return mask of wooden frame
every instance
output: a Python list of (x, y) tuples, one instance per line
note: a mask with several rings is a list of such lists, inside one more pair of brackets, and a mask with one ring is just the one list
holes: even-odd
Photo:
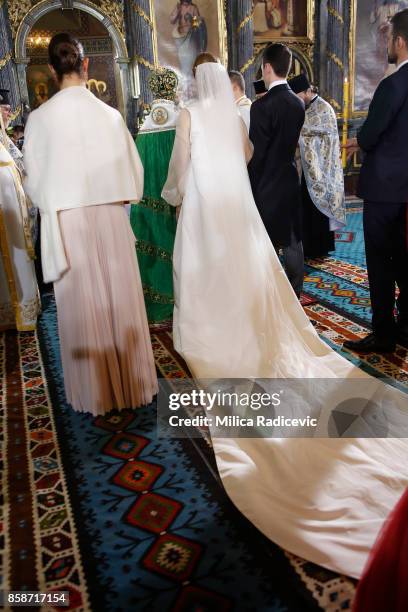
[[(383, 48), (384, 54), (384, 58), (380, 57), (378, 74), (374, 74), (373, 70), (366, 78), (366, 81), (371, 79), (372, 91), (369, 91), (369, 97), (364, 105), (361, 109), (362, 104), (359, 104), (360, 108), (356, 108), (356, 91), (357, 80), (359, 75), (356, 55), (358, 44), (357, 45), (358, 25), (359, 21), (358, 16), (358, 10), (368, 12), (368, 7), (364, 6), (364, 2), (370, 5), (371, 12), (370, 19), (376, 18), (372, 11), (374, 3), (370, 0), (351, 0), (350, 5), (350, 23), (349, 46), (349, 68), (350, 90), (350, 102), (351, 118), (365, 117), (367, 115), (369, 102), (375, 89), (383, 77), (387, 74), (386, 67), (386, 51), (385, 47)], [(364, 41), (364, 58), (370, 57), (371, 53), (378, 53), (378, 48), (376, 49), (374, 44), (371, 40), (371, 49), (368, 41)], [(377, 8), (378, 11), (386, 11), (386, 6), (385, 8), (380, 4)], [(378, 15), (378, 23), (382, 18), (384, 23), (385, 15)], [(381, 70), (381, 61), (384, 61), (383, 70)], [(381, 35), (377, 33), (377, 41)], [(364, 89), (367, 93), (367, 84)], [(401, 9), (405, 6), (401, 4)]]
[[(170, 15), (178, 3), (178, 0), (149, 0), (150, 4), (150, 13), (153, 25), (152, 30), (152, 37), (154, 57), (154, 62), (156, 66), (161, 65), (173, 68), (179, 73), (181, 68), (180, 62), (177, 56), (177, 51), (172, 33), (175, 29), (175, 25), (170, 25)], [(227, 32), (225, 18), (225, 9), (224, 0), (192, 0), (192, 4), (197, 6), (201, 17), (203, 17), (206, 24), (208, 35), (208, 43), (207, 50), (211, 52), (218, 57), (223, 64), (227, 67), (228, 58), (227, 45)], [(158, 17), (162, 25), (158, 28)], [(168, 22), (163, 19), (167, 14)]]
[(350, 90), (350, 101), (351, 117), (354, 118), (363, 117), (367, 115), (367, 111), (355, 111), (355, 84), (356, 74), (355, 61), (356, 35), (357, 13), (357, 0), (351, 0), (350, 5), (350, 23), (349, 46), (349, 68)]
[[(315, 37), (314, 24), (315, 0), (301, 0), (304, 2), (307, 13), (306, 18), (306, 25), (303, 34), (295, 35), (291, 34), (290, 29), (283, 33), (283, 27), (269, 27), (268, 30), (262, 33), (256, 31), (256, 23), (257, 19), (256, 10), (256, 4), (254, 8), (254, 39), (255, 43), (275, 42), (289, 43), (287, 44), (300, 43), (313, 44)], [(293, 0), (285, 0), (289, 6), (288, 8), (293, 11)], [(261, 3), (265, 3), (265, 0), (258, 0), (257, 4)]]

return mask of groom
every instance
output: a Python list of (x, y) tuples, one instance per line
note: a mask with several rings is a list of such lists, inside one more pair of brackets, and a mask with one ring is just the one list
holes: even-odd
[(254, 146), (254, 154), (249, 166), (249, 174), (255, 201), (270, 238), (276, 249), (282, 248), (285, 270), (295, 292), (299, 299), (303, 287), (304, 267), (304, 259), (301, 238), (301, 201), (300, 182), (295, 160), (295, 154), (305, 116), (304, 104), (291, 90), (286, 80), (292, 63), (292, 54), (288, 47), (279, 43), (268, 46), (264, 52), (262, 63), (262, 77), (269, 92), (253, 103), (251, 108), (250, 129), (250, 139)]
[[(372, 333), (357, 341), (350, 340), (343, 343), (346, 349), (362, 353), (376, 352), (381, 353), (394, 352), (397, 342), (408, 347), (408, 59), (408, 8), (394, 15), (388, 33), (388, 58), (390, 64), (396, 64), (397, 70), (382, 81), (375, 92), (366, 120), (356, 138), (350, 140), (347, 145), (349, 155), (361, 148), (366, 154), (362, 165), (357, 195), (364, 200), (363, 220), (367, 266), (372, 312)], [(395, 300), (395, 284), (399, 286), (399, 297)], [(397, 314), (395, 318), (395, 306), (397, 302)]]

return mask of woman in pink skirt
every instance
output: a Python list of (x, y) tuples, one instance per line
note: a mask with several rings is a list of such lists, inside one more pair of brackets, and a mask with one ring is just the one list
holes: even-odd
[(139, 201), (143, 193), (143, 169), (131, 136), (119, 112), (100, 101), (86, 88), (88, 65), (81, 44), (69, 34), (58, 34), (51, 40), (49, 48), (49, 64), (60, 91), (30, 115), (26, 130), (24, 153), (27, 173), (26, 190), (41, 212), (41, 251), (44, 281), (54, 283), (66, 395), (75, 410), (103, 415), (112, 409), (122, 409), (149, 404), (157, 391), (157, 381), (133, 236), (124, 204), (128, 201)]

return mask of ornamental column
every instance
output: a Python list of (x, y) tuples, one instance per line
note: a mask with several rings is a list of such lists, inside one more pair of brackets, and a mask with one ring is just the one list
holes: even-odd
[(345, 53), (346, 51), (345, 38), (344, 16), (345, 4), (344, 0), (328, 0), (327, 5), (327, 46), (326, 55), (327, 62), (324, 83), (324, 92), (327, 99), (338, 113), (342, 111), (343, 105), (343, 86), (345, 75), (345, 66), (346, 62)]
[(11, 33), (8, 18), (7, 8), (5, 0), (0, 0), (0, 88), (6, 89), (10, 89), (10, 99), (12, 108), (15, 120), (21, 115), (22, 109), (20, 91), (16, 70), (13, 59), (14, 56)]
[(230, 68), (241, 72), (244, 77), (248, 96), (252, 98), (253, 90), (252, 84), (254, 80), (254, 63), (255, 59), (254, 54), (253, 17), (253, 4), (252, 0), (230, 0), (227, 5), (228, 38), (229, 42), (229, 64)]
[(127, 0), (124, 4), (124, 12), (127, 47), (133, 70), (137, 72), (135, 75), (136, 85), (140, 91), (140, 99), (145, 104), (151, 103), (152, 99), (152, 95), (148, 86), (148, 81), (151, 69), (154, 69), (156, 61), (156, 50), (154, 26), (154, 17), (150, 12), (151, 3), (147, 0)]

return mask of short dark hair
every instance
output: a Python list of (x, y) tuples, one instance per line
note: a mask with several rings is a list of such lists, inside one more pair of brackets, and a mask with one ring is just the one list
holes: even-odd
[(264, 51), (262, 61), (264, 66), (267, 63), (271, 65), (276, 75), (285, 79), (288, 75), (291, 67), (292, 59), (292, 53), (286, 45), (280, 43), (276, 43), (268, 46)]
[(51, 40), (48, 48), (49, 62), (54, 69), (57, 75), (58, 81), (61, 82), (65, 75), (74, 73), (81, 74), (84, 57), (84, 50), (82, 44), (75, 38), (68, 33), (61, 33), (54, 36)]
[(24, 134), (24, 126), (20, 124), (18, 124), (13, 126), (13, 133), (19, 132), (23, 132)]
[(242, 74), (238, 71), (233, 70), (228, 72), (229, 76), (229, 77), (232, 83), (238, 86), (243, 93), (245, 92), (245, 80)]
[(393, 39), (399, 36), (404, 39), (408, 46), (408, 9), (405, 9), (395, 14), (391, 19)]

